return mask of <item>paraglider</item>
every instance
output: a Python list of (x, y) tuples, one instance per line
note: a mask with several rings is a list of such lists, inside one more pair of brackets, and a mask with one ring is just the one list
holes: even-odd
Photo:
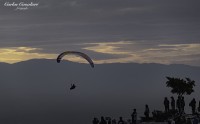
[[(94, 64), (92, 60), (89, 56), (84, 53), (76, 51), (66, 51), (64, 52), (59, 55), (58, 56), (56, 60), (57, 60), (57, 63), (60, 63), (62, 59), (65, 55), (77, 55), (83, 58), (88, 61), (91, 67), (94, 68)], [(71, 84), (70, 90), (72, 90), (76, 88), (76, 85), (75, 84)]]
[(76, 88), (76, 85), (75, 84), (71, 84), (70, 90), (72, 90)]
[(61, 59), (66, 55), (77, 55), (87, 60), (91, 66), (93, 68), (94, 68), (94, 64), (92, 60), (89, 56), (84, 53), (76, 51), (66, 51), (62, 53), (57, 57), (57, 63), (60, 63)]

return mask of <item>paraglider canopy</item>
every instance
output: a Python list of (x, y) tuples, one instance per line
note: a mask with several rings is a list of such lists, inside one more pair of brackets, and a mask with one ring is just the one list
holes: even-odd
[(66, 55), (71, 55), (72, 54), (73, 55), (77, 55), (87, 60), (90, 64), (92, 68), (94, 68), (94, 64), (92, 60), (89, 56), (84, 53), (75, 51), (66, 51), (62, 53), (57, 57), (57, 63), (60, 63), (61, 59)]

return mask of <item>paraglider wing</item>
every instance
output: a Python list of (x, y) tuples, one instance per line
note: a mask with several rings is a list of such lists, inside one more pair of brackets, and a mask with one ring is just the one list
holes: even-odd
[(57, 58), (57, 63), (60, 63), (61, 59), (66, 55), (72, 54), (77, 55), (78, 55), (83, 58), (87, 60), (90, 64), (92, 68), (94, 68), (94, 64), (90, 57), (87, 55), (81, 52), (73, 51), (68, 51), (61, 53)]

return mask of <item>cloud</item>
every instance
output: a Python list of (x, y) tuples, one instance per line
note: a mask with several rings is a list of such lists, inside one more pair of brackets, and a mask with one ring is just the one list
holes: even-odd
[[(199, 48), (200, 50), (200, 44), (196, 43), (196, 44), (147, 44), (142, 43), (140, 44), (136, 42), (125, 41), (122, 41), (118, 42), (114, 42), (108, 43), (102, 42), (104, 43), (96, 43), (90, 44), (91, 46), (83, 48), (84, 49), (91, 51), (96, 52), (98, 57), (98, 53), (101, 53), (115, 55), (123, 55), (124, 57), (115, 58), (115, 56), (112, 57), (108, 59), (102, 59), (96, 60), (96, 63), (117, 63), (115, 62), (122, 63), (128, 63), (132, 62), (143, 63), (150, 63), (171, 64), (186, 64), (195, 65), (199, 66), (200, 65), (192, 62), (193, 61), (199, 61), (200, 63), (200, 53)], [(136, 48), (138, 49), (133, 49)]]
[[(193, 44), (155, 44), (143, 42), (139, 43), (135, 41), (119, 41), (117, 42), (106, 42), (92, 43), (76, 44), (72, 44), (73, 47), (76, 47), (77, 51), (81, 51), (84, 52), (90, 56), (96, 64), (111, 63), (149, 63), (172, 64), (183, 64), (199, 66), (200, 60), (200, 44), (197, 43)], [(56, 59), (59, 53), (51, 52), (42, 48), (24, 47), (11, 47), (7, 48), (0, 48), (0, 62), (14, 63), (31, 59), (38, 59), (42, 58), (51, 59)], [(62, 58), (69, 61), (81, 63), (87, 63), (87, 61), (80, 57), (71, 55), (67, 55), (69, 56)]]
[(13, 47), (9, 48), (0, 48), (0, 61), (3, 62), (10, 63), (14, 63), (27, 60), (32, 59), (39, 59), (43, 58), (50, 59), (55, 58), (55, 54), (49, 54), (39, 53), (40, 49), (36, 48), (24, 47)]
[(105, 43), (107, 42), (97, 43), (86, 43), (87, 46), (87, 44), (90, 45), (94, 45), (90, 47), (86, 47), (82, 49), (89, 50), (100, 53), (109, 54), (120, 55), (124, 55), (129, 54), (129, 52), (124, 50), (125, 51), (119, 50), (122, 46), (125, 46), (133, 43), (126, 41), (127, 42), (122, 41), (118, 42), (111, 42)]
[[(2, 0), (0, 7), (0, 27), (2, 31), (0, 35), (0, 47), (19, 47), (21, 46), (34, 47), (38, 45), (44, 44), (43, 40), (47, 44), (54, 42), (55, 45), (58, 42), (67, 43), (75, 43), (84, 42), (86, 43), (95, 41), (99, 42), (110, 41), (133, 40), (140, 40), (153, 41), (158, 40), (164, 43), (192, 43), (199, 40), (200, 36), (199, 35), (200, 29), (199, 27), (200, 17), (198, 12), (200, 11), (199, 5), (199, 1), (195, 1), (189, 2), (185, 0), (179, 1), (155, 1), (157, 0), (147, 1), (142, 0), (138, 1), (131, 0), (103, 0), (99, 1), (89, 0), (81, 1), (83, 0), (61, 0), (57, 1), (53, 0), (37, 0), (34, 2), (39, 2), (39, 7), (34, 8), (26, 11), (13, 11), (13, 8), (4, 7), (3, 4), (6, 0)], [(15, 0), (16, 2), (20, 2), (20, 0)], [(12, 2), (11, 0), (7, 0), (8, 2)], [(31, 0), (27, 0), (29, 3)], [(60, 39), (64, 39), (61, 42)], [(165, 40), (167, 39), (173, 39), (171, 40)]]

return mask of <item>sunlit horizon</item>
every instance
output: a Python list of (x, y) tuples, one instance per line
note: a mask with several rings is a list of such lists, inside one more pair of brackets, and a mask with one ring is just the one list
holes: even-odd
[[(107, 42), (91, 43), (77, 44), (79, 45), (76, 45), (80, 47), (78, 51), (82, 51), (89, 55), (96, 64), (113, 63), (150, 63), (167, 64), (165, 65), (174, 64), (182, 64), (196, 66), (200, 66), (200, 65), (196, 64), (195, 61), (196, 57), (194, 56), (200, 54), (200, 45), (199, 43), (193, 44), (160, 44), (154, 45), (154, 44), (146, 46), (146, 44), (139, 44), (134, 42), (126, 41), (119, 41), (117, 42)], [(57, 57), (60, 53), (58, 51), (57, 53), (53, 52), (46, 52), (44, 48), (28, 47), (20, 46), (22, 47), (10, 47), (0, 48), (0, 62), (2, 62), (12, 64), (33, 59), (56, 59)], [(69, 61), (81, 63), (85, 63), (87, 62), (83, 59), (79, 57), (75, 56), (66, 56), (68, 57), (64, 57), (64, 59)], [(102, 54), (108, 57), (103, 57), (101, 56)]]

